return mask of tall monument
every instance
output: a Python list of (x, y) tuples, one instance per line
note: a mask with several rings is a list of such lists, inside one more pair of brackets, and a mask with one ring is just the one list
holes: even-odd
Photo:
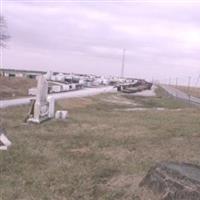
[[(50, 104), (54, 104), (54, 101), (51, 99), (52, 100), (48, 101), (48, 83), (44, 76), (39, 76), (38, 79), (37, 89), (36, 100), (34, 100), (32, 101), (32, 105), (29, 113), (28, 122), (40, 123), (41, 122), (48, 119), (48, 118), (53, 117), (52, 114), (52, 107), (54, 110), (54, 105), (50, 105)], [(51, 107), (51, 113), (49, 113), (50, 109)]]

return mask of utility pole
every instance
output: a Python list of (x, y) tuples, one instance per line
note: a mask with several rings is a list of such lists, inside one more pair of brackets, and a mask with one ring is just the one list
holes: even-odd
[(124, 49), (123, 48), (122, 56), (122, 60), (121, 73), (121, 77), (123, 78), (124, 77), (124, 73), (125, 61), (125, 54), (126, 50)]
[(189, 103), (190, 101), (191, 96), (190, 93), (190, 87), (191, 77), (189, 75), (188, 80), (188, 91)]
[(195, 86), (199, 86), (198, 85), (200, 78), (200, 73), (199, 75), (196, 82)]
[(197, 92), (199, 90), (200, 93), (200, 90), (198, 86), (198, 85), (200, 78), (200, 73), (198, 77), (195, 85), (198, 89)]

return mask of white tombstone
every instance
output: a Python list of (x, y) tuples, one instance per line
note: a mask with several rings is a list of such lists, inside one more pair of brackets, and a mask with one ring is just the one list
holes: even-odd
[(7, 150), (9, 148), (6, 146), (2, 145), (1, 147), (0, 145), (0, 150)]
[(49, 118), (49, 102), (47, 101), (48, 89), (48, 83), (44, 76), (40, 76), (38, 79), (37, 91), (36, 100), (34, 104), (33, 105), (33, 112), (31, 118), (28, 119), (29, 122), (39, 123)]
[(63, 85), (62, 87), (64, 92), (65, 91), (69, 91), (69, 85), (65, 84), (67, 85)]
[(56, 77), (57, 81), (64, 82), (65, 76), (64, 74), (60, 73), (56, 75)]
[(69, 115), (68, 116), (68, 111), (64, 110), (58, 110), (57, 112), (56, 110), (55, 119), (62, 119), (63, 120), (67, 119)]
[(49, 118), (54, 118), (55, 112), (55, 99), (52, 97), (48, 97), (49, 107)]
[(4, 144), (3, 145), (7, 146), (7, 147), (11, 145), (11, 143), (6, 136), (2, 133), (0, 136), (0, 142)]
[(68, 117), (68, 111), (64, 111), (60, 112), (62, 113), (61, 119), (67, 119)]
[(46, 78), (47, 80), (51, 80), (53, 73), (50, 71), (49, 70), (46, 74)]
[(76, 88), (76, 84), (69, 84), (69, 90), (75, 90)]
[(11, 147), (11, 143), (12, 144), (10, 140), (8, 140), (8, 139), (4, 133), (3, 129), (0, 129), (0, 150), (7, 150), (10, 145)]
[(59, 119), (60, 117), (60, 111), (56, 111), (55, 115), (55, 119)]
[(71, 85), (72, 88), (70, 89), (75, 90), (76, 88), (76, 84), (71, 84)]
[(79, 80), (79, 84), (85, 84), (85, 80), (81, 79)]
[(61, 86), (59, 85), (54, 85), (51, 87), (51, 91), (57, 93), (57, 92), (61, 92)]

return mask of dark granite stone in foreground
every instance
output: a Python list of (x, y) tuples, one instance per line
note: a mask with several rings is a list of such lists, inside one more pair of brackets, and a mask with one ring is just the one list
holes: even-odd
[(151, 168), (140, 184), (140, 188), (144, 186), (150, 189), (156, 194), (161, 194), (158, 196), (162, 195), (161, 200), (200, 200), (200, 166), (192, 164), (184, 163), (167, 162), (163, 162)]

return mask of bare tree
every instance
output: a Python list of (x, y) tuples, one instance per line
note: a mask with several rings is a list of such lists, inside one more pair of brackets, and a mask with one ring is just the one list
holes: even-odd
[(0, 15), (0, 47), (5, 47), (6, 46), (6, 42), (10, 37), (7, 32), (7, 25), (4, 17)]

